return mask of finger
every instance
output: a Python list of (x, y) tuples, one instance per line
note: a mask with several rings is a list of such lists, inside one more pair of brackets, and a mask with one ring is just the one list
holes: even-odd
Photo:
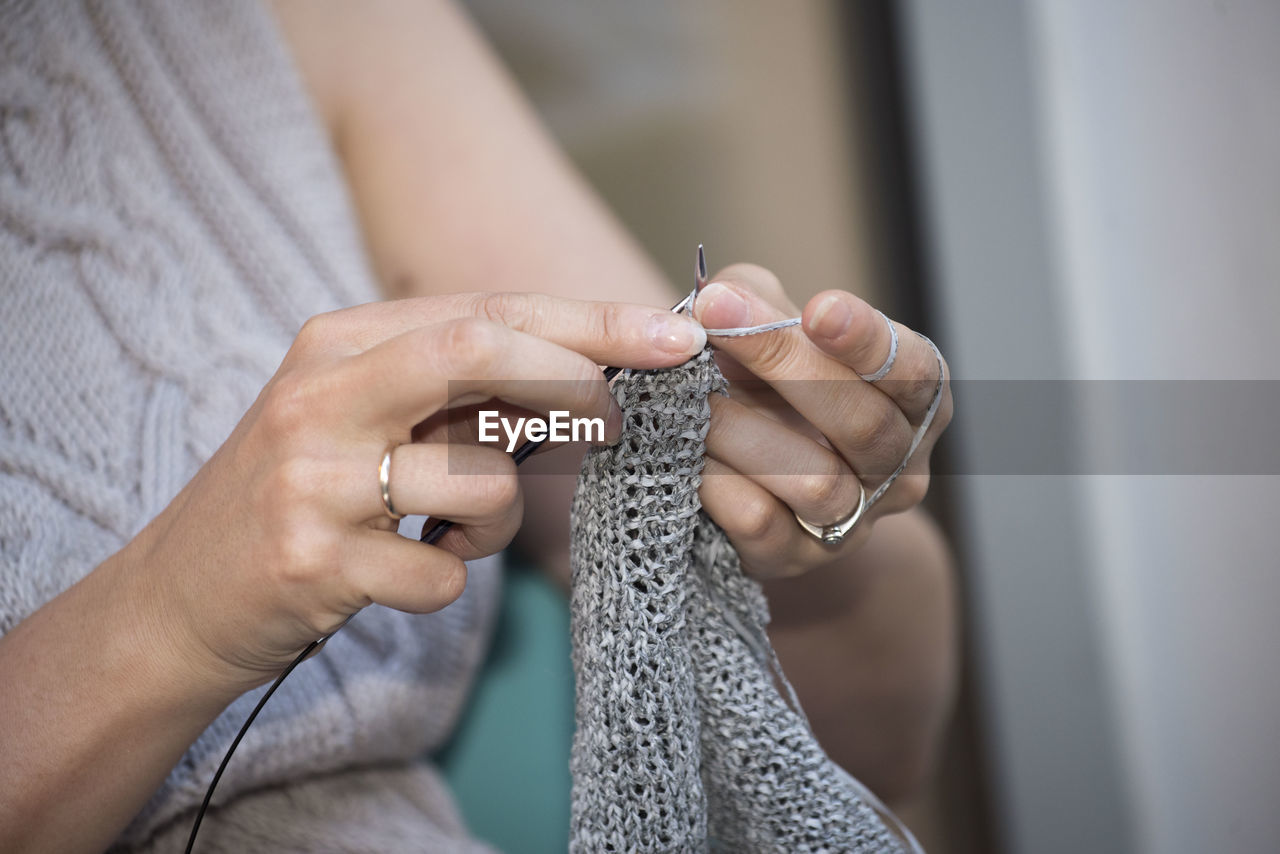
[(676, 366), (702, 350), (706, 340), (702, 328), (685, 316), (654, 307), (625, 303), (582, 301), (529, 293), (492, 293), (488, 294), (455, 294), (368, 304), (317, 316), (308, 321), (298, 338), (309, 348), (338, 348), (347, 353), (363, 352), (418, 328), (466, 318), (487, 320), (555, 343), (580, 353), (597, 363), (636, 368), (655, 368)]
[(927, 494), (931, 480), (929, 456), (923, 445), (921, 449), (909, 462), (903, 472), (875, 504), (875, 512), (881, 515), (888, 515), (908, 510), (920, 504)]
[(787, 293), (779, 278), (769, 269), (750, 263), (731, 264), (713, 277), (712, 282), (732, 282), (741, 284), (749, 288), (751, 292), (777, 311), (781, 312), (781, 316), (774, 319), (782, 319), (795, 316), (800, 311)]
[(723, 528), (739, 554), (745, 572), (758, 579), (791, 577), (832, 561), (848, 543), (859, 541), (855, 533), (838, 548), (826, 547), (800, 529), (790, 509), (760, 485), (717, 460), (707, 459), (699, 494), (704, 510)]
[[(895, 402), (858, 378), (851, 368), (821, 352), (801, 329), (789, 328), (758, 335), (733, 338), (713, 338), (714, 343), (754, 375), (770, 384), (784, 400), (825, 435), (837, 452), (863, 476), (890, 472), (897, 466), (910, 441), (910, 423)], [(726, 271), (704, 289), (695, 304), (695, 313), (705, 326), (712, 329), (754, 325), (784, 319), (788, 315), (755, 292), (759, 283), (744, 277), (753, 269), (736, 267)]]
[(826, 353), (862, 375), (872, 375), (881, 369), (892, 352), (894, 333), (889, 329), (892, 322), (898, 343), (889, 372), (874, 383), (876, 389), (893, 399), (913, 424), (919, 424), (936, 394), (939, 374), (938, 357), (928, 343), (902, 324), (889, 321), (866, 302), (851, 294), (841, 291), (826, 291), (817, 295), (806, 305), (803, 315), (803, 328), (812, 341)]
[(463, 558), (445, 549), (416, 542), (392, 532), (366, 530), (353, 536), (347, 545), (343, 571), (353, 609), (376, 603), (410, 613), (429, 613), (444, 607), (457, 599), (465, 589), (467, 573)]
[[(520, 499), (513, 506), (510, 512), (496, 523), (488, 525), (453, 525), (435, 544), (465, 560), (472, 560), (496, 553), (506, 547), (516, 535), (523, 521), (524, 503)], [(426, 526), (431, 526), (436, 521), (435, 517), (427, 519)]]
[(367, 352), (343, 361), (333, 382), (350, 391), (357, 417), (374, 430), (392, 424), (405, 431), (447, 405), (466, 405), (495, 397), (540, 412), (564, 410), (576, 417), (598, 418), (621, 427), (621, 414), (598, 367), (588, 358), (548, 341), (492, 322), (467, 318), (412, 330), (381, 344)]
[(711, 399), (711, 419), (706, 441), (708, 455), (747, 477), (783, 502), (787, 507), (806, 520), (821, 525), (831, 524), (848, 517), (856, 506), (859, 496), (859, 484), (851, 468), (830, 449), (778, 422), (730, 399), (715, 394)]
[[(474, 526), (482, 530), (493, 528), (505, 533), (512, 517), (518, 518), (521, 493), (515, 465), (509, 455), (497, 449), (464, 444), (409, 444), (397, 445), (392, 451), (388, 477), (389, 497), (394, 510), (401, 515), (421, 515), (448, 519), (459, 525)], [(378, 519), (386, 516), (379, 484), (369, 483), (363, 504), (366, 518)]]

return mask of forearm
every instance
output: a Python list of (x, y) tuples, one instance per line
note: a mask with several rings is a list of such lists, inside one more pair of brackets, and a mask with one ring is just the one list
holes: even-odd
[(934, 523), (919, 509), (879, 520), (870, 541), (844, 561), (799, 577), (766, 583), (772, 614), (770, 634), (786, 674), (794, 686), (821, 744), (830, 756), (891, 802), (910, 798), (927, 778), (954, 697), (957, 663), (957, 624), (953, 567), (948, 546)]
[(101, 851), (121, 832), (175, 765), (187, 747), (244, 686), (234, 687), (186, 655), (155, 614), (158, 600), (116, 556), (31, 615), (0, 640), (0, 796), (0, 835), (7, 851)]
[(530, 291), (578, 298), (668, 305), (672, 300), (670, 286), (557, 147), (504, 68), (464, 14), (448, 2), (323, 3), (276, 0), (273, 5), (297, 61), (338, 145), (374, 269), (391, 298), (457, 291)]

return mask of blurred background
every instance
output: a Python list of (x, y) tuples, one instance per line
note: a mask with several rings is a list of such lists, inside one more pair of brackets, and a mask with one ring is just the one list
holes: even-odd
[[(566, 149), (678, 286), (687, 287), (694, 245), (705, 242), (713, 265), (751, 259), (777, 271), (798, 303), (825, 287), (848, 287), (940, 343), (956, 377), (957, 418), (939, 454), (930, 506), (948, 528), (960, 556), (965, 614), (964, 686), (944, 755), (930, 792), (904, 813), (930, 852), (1273, 852), (1280, 849), (1280, 498), (1280, 367), (1273, 347), (1280, 319), (1280, 10), (1275, 0), (984, 0), (966, 3), (809, 0), (467, 0), (467, 5)], [(511, 852), (541, 848), (490, 781), (454, 771), (472, 825)], [(514, 618), (494, 652), (542, 648), (551, 669), (568, 640), (527, 641)], [(523, 800), (540, 784), (513, 769), (506, 783)], [(568, 721), (558, 721), (551, 751), (567, 750)], [(562, 617), (550, 599), (535, 602), (553, 623)], [(523, 678), (564, 680), (525, 666)], [(544, 809), (567, 813), (567, 794)]]

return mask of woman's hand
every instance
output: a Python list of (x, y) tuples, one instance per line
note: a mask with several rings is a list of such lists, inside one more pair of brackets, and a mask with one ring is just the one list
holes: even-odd
[[(904, 472), (839, 545), (826, 545), (797, 525), (796, 516), (819, 526), (847, 520), (859, 504), (859, 477), (868, 497), (900, 465), (933, 399), (940, 369), (932, 347), (898, 323), (899, 348), (891, 371), (873, 384), (858, 377), (878, 370), (890, 353), (891, 335), (883, 318), (866, 302), (844, 291), (825, 291), (812, 298), (804, 309), (802, 327), (737, 338), (712, 338), (730, 385), (730, 397), (713, 396), (707, 461), (701, 495), (705, 510), (726, 530), (749, 573), (762, 579), (794, 576), (847, 557), (868, 539), (876, 519), (917, 506), (927, 492), (931, 449), (949, 421), (952, 409), (949, 385), (944, 383), (942, 402), (929, 429)], [(695, 315), (707, 329), (751, 326), (795, 316), (800, 310), (789, 301), (776, 277), (760, 267), (746, 264), (730, 266), (715, 276), (695, 301)]]
[[(522, 507), (515, 467), (499, 446), (412, 441), (415, 433), (440, 436), (442, 431), (424, 429), (455, 407), (496, 399), (534, 411), (567, 410), (575, 417), (605, 418), (609, 439), (619, 434), (622, 420), (596, 363), (660, 368), (680, 363), (698, 350), (705, 339), (694, 322), (669, 312), (638, 306), (584, 302), (532, 295), (455, 295), (367, 305), (312, 318), (301, 331), (279, 369), (228, 440), (176, 499), (119, 557), (147, 576), (170, 637), (183, 640), (193, 655), (246, 686), (263, 682), (284, 666), (304, 644), (331, 632), (353, 613), (374, 602), (410, 612), (432, 612), (457, 598), (465, 587), (465, 560), (499, 551), (520, 525)], [(383, 507), (377, 468), (386, 448), (394, 446), (389, 490), (396, 512), (449, 518), (458, 525), (434, 547), (400, 537)]]

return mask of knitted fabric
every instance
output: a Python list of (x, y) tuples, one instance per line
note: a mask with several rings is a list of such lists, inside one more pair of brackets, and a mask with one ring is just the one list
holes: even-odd
[[(377, 298), (339, 167), (270, 17), (256, 0), (229, 2), (0, 0), (0, 545), (0, 634), (7, 631), (119, 549), (165, 506), (226, 438), (275, 370), (302, 323), (311, 315)], [(497, 566), (473, 566), (463, 598), (440, 613), (421, 618), (377, 607), (367, 609), (285, 682), (243, 741), (217, 790), (216, 806), (256, 797), (302, 778), (375, 763), (398, 764), (441, 745), (449, 737), (482, 654), (497, 590)], [(168, 822), (186, 827), (228, 745), (262, 690), (235, 701), (195, 742), (121, 839), (122, 850), (140, 844)], [(277, 825), (316, 820), (287, 810), (287, 800), (277, 800)], [(235, 814), (215, 811), (202, 829), (203, 840)]]
[(571, 763), (573, 775), (571, 851), (595, 852), (900, 852), (900, 842), (858, 793), (859, 786), (824, 755), (798, 708), (784, 700), (775, 683), (776, 661), (766, 635), (768, 608), (760, 585), (746, 577), (724, 532), (701, 511), (698, 496), (710, 412), (707, 397), (726, 386), (708, 350), (677, 370), (625, 373), (613, 387), (625, 414), (624, 436), (616, 446), (594, 450), (584, 463), (573, 505), (571, 614), (576, 685), (576, 727)]

